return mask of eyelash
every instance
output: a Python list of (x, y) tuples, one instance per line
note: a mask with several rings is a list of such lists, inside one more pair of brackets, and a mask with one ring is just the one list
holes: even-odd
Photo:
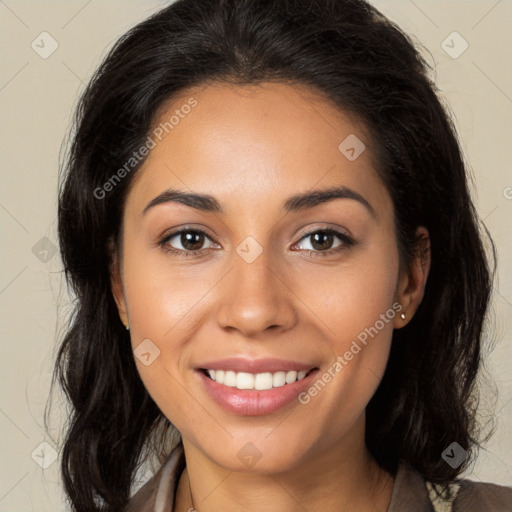
[[(343, 244), (333, 249), (324, 251), (314, 250), (302, 250), (311, 254), (315, 254), (315, 258), (317, 255), (328, 256), (346, 250), (354, 245), (355, 241), (346, 234), (331, 228), (320, 228), (303, 234), (299, 240), (295, 245), (302, 240), (311, 236), (317, 233), (331, 234), (338, 238)], [(202, 249), (196, 251), (176, 249), (168, 245), (168, 242), (175, 237), (184, 233), (193, 232), (191, 233), (203, 234), (206, 238), (211, 239), (202, 229), (183, 228), (167, 235), (157, 243), (165, 253), (170, 253), (179, 257), (186, 257), (196, 255), (202, 251)]]

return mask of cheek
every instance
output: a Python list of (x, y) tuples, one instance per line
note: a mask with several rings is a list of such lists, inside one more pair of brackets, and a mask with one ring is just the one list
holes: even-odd
[[(135, 360), (141, 378), (148, 392), (165, 414), (179, 430), (187, 431), (187, 426), (191, 420), (201, 422), (201, 417), (194, 417), (199, 410), (190, 403), (195, 398), (185, 391), (187, 386), (182, 377), (187, 371), (193, 344), (189, 343), (203, 326), (205, 306), (209, 301), (209, 293), (219, 280), (218, 273), (222, 271), (211, 266), (185, 262), (171, 265), (163, 254), (141, 248), (142, 243), (126, 240), (124, 264), (124, 283), (127, 299), (132, 349), (135, 353)], [(150, 355), (140, 358), (136, 354), (148, 354)], [(186, 419), (186, 424), (182, 424), (181, 419)]]
[(124, 265), (125, 277), (125, 285), (132, 333), (140, 337), (149, 337), (153, 336), (157, 339), (169, 341), (169, 346), (172, 350), (174, 337), (172, 333), (183, 329), (183, 325), (189, 325), (194, 316), (194, 311), (200, 304), (201, 300), (215, 284), (218, 279), (207, 265), (197, 264), (186, 260), (182, 263), (170, 264), (163, 252), (159, 253), (157, 249), (146, 250), (133, 247), (131, 251), (128, 243)]
[[(199, 409), (191, 405), (192, 395), (186, 392), (187, 385), (183, 380), (183, 373), (186, 368), (189, 357), (190, 346), (188, 342), (199, 328), (197, 314), (201, 307), (200, 298), (208, 292), (209, 278), (163, 265), (161, 261), (147, 256), (125, 258), (125, 288), (128, 300), (131, 344), (134, 351), (137, 369), (147, 391), (166, 417), (182, 432), (187, 432), (189, 423), (200, 422), (201, 418), (195, 416)], [(145, 357), (138, 356), (150, 353)]]
[[(318, 318), (317, 325), (323, 325), (325, 336), (324, 346), (330, 354), (330, 362), (320, 375), (310, 401), (320, 400), (322, 408), (335, 424), (349, 423), (361, 414), (377, 388), (386, 366), (393, 332), (393, 321), (400, 306), (394, 301), (399, 268), (398, 252), (384, 241), (373, 250), (362, 251), (345, 265), (340, 265), (336, 270), (324, 268), (301, 280), (302, 285), (297, 293)], [(324, 386), (330, 390), (323, 393)], [(305, 402), (311, 397), (305, 396)]]
[[(294, 289), (308, 307), (327, 328), (328, 337), (339, 350), (343, 350), (346, 343), (374, 325), (393, 305), (397, 284), (399, 265), (398, 253), (394, 246), (385, 240), (351, 253), (339, 266), (326, 266), (310, 264), (310, 269), (303, 268), (300, 276)], [(388, 335), (392, 330), (392, 322), (386, 322), (384, 326), (379, 322), (378, 327)]]

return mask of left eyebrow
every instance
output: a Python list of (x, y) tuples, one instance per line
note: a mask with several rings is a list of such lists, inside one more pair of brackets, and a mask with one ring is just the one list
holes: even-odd
[(368, 210), (372, 217), (376, 218), (375, 208), (359, 193), (351, 189), (344, 186), (335, 186), (327, 188), (316, 190), (293, 196), (286, 201), (284, 205), (284, 210), (287, 212), (295, 212), (314, 207), (320, 204), (328, 202), (337, 199), (351, 199), (360, 202)]
[[(302, 211), (336, 199), (351, 199), (357, 201), (363, 205), (375, 219), (376, 215), (375, 211), (371, 204), (360, 194), (349, 188), (342, 186), (337, 186), (324, 189), (320, 189), (298, 194), (291, 197), (286, 200), (283, 207), (285, 212), (293, 212)], [(219, 203), (213, 196), (206, 194), (184, 192), (174, 189), (168, 189), (150, 201), (144, 209), (141, 215), (143, 215), (150, 209), (160, 204), (172, 202), (178, 202), (193, 208), (207, 212), (225, 213)]]

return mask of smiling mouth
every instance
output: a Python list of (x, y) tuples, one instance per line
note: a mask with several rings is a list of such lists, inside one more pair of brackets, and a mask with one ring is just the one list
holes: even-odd
[(237, 372), (230, 370), (216, 370), (203, 368), (199, 369), (205, 376), (219, 384), (241, 390), (255, 390), (260, 391), (283, 387), (294, 383), (304, 379), (312, 372), (318, 370), (318, 366), (309, 370), (268, 372), (258, 373)]

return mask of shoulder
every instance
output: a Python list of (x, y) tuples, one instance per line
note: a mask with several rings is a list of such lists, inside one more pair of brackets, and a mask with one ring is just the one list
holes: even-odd
[(429, 492), (429, 496), (435, 511), (444, 512), (512, 512), (512, 488), (494, 484), (461, 479), (455, 481), (448, 486), (448, 492), (443, 495), (436, 493), (435, 486), (426, 481), (426, 486)]
[(185, 466), (183, 447), (180, 443), (173, 449), (164, 463), (160, 468), (130, 499), (123, 511), (124, 512), (172, 512), (174, 504), (174, 496), (179, 478)]
[(456, 480), (447, 486), (435, 485), (425, 480), (422, 475), (406, 463), (402, 462), (396, 475), (394, 488), (388, 512), (512, 512), (512, 488), (488, 483), (476, 482), (463, 479)]
[(454, 512), (464, 511), (465, 512), (478, 512), (482, 511), (489, 512), (512, 512), (512, 487), (503, 486), (490, 483), (476, 482), (468, 480), (462, 480), (458, 482), (460, 487), (454, 502)]

